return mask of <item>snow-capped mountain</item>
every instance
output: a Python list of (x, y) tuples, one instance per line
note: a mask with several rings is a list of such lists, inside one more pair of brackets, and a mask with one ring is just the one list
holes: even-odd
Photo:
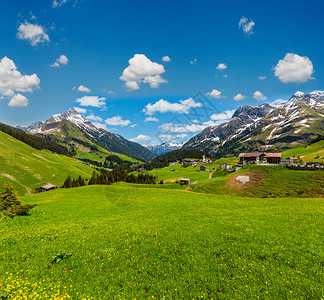
[(25, 127), (20, 126), (16, 126), (16, 128), (28, 131), (29, 132), (35, 133), (36, 132), (43, 126), (44, 122), (42, 121), (36, 121), (32, 123), (29, 126)]
[(183, 145), (184, 144), (176, 143), (170, 143), (166, 142), (159, 145), (150, 145), (144, 146), (149, 150), (157, 155), (161, 155), (174, 150), (180, 149)]
[(104, 129), (95, 126), (81, 114), (77, 112), (74, 108), (70, 108), (67, 112), (53, 115), (35, 132), (44, 135), (50, 135), (71, 146), (82, 149), (85, 145), (89, 146), (95, 144), (100, 146), (108, 150), (143, 160), (150, 160), (157, 156), (149, 150), (137, 143), (129, 141), (121, 136), (110, 132)]
[(216, 126), (208, 127), (200, 133), (187, 142), (183, 147), (190, 148), (198, 148), (213, 152), (219, 155), (231, 154), (235, 154), (241, 151), (247, 151), (275, 149), (284, 149), (291, 148), (310, 141), (315, 137), (324, 134), (324, 91), (315, 91), (308, 94), (300, 92), (296, 92), (289, 100), (278, 104), (270, 104), (268, 103), (257, 106), (246, 105), (238, 108), (235, 112), (231, 120), (220, 125)]
[(75, 108), (71, 108), (66, 112), (64, 112), (60, 114), (56, 114), (50, 117), (45, 123), (39, 130), (40, 133), (50, 133), (53, 129), (55, 132), (55, 129), (59, 123), (65, 120), (69, 121), (81, 129), (85, 130), (89, 132), (93, 131), (95, 132), (99, 132), (99, 129), (96, 127), (88, 120), (81, 114), (76, 111)]

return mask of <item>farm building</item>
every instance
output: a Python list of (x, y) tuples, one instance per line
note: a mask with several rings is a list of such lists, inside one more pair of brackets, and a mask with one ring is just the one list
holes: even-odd
[(183, 185), (190, 185), (191, 183), (191, 179), (182, 178), (181, 180), (180, 178), (180, 184)]
[(56, 187), (57, 186), (50, 184), (48, 184), (46, 185), (35, 189), (35, 193), (38, 193), (50, 191), (55, 189)]
[(240, 158), (239, 165), (243, 166), (249, 164), (280, 164), (281, 160), (281, 153), (268, 153), (260, 152), (257, 152), (253, 153), (240, 153), (239, 158)]
[(206, 171), (207, 170), (205, 165), (201, 165), (200, 167), (200, 171)]

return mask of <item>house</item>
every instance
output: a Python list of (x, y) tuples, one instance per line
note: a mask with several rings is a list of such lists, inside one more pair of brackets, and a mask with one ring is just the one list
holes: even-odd
[(190, 185), (191, 183), (191, 179), (182, 178), (181, 180), (180, 178), (180, 184), (183, 185)]
[(138, 173), (141, 172), (147, 172), (147, 170), (143, 167), (140, 168), (136, 170)]
[(280, 164), (281, 160), (281, 153), (268, 153), (260, 152), (257, 152), (253, 153), (240, 153), (239, 157), (240, 159), (238, 166), (244, 166), (248, 164)]
[(202, 171), (206, 171), (206, 166), (202, 165), (201, 164), (200, 169), (201, 173)]
[(38, 193), (50, 191), (54, 190), (56, 187), (57, 186), (50, 184), (48, 184), (46, 185), (35, 189), (35, 193)]

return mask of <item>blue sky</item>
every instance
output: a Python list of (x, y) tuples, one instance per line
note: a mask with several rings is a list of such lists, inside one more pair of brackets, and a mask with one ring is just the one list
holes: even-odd
[[(164, 138), (176, 142), (183, 142), (207, 126), (220, 123), (229, 118), (235, 108), (245, 104), (257, 105), (279, 99), (287, 99), (298, 90), (305, 92), (324, 89), (324, 27), (322, 19), (323, 1), (183, 1), (125, 1), (71, 0), (17, 1), (1, 1), (0, 52), (0, 121), (12, 125), (26, 125), (36, 120), (44, 120), (71, 107), (81, 107), (85, 116), (90, 116), (98, 125), (127, 138), (144, 143), (161, 143)], [(203, 112), (200, 120), (193, 115), (199, 111)], [(213, 108), (206, 114), (204, 107), (209, 105)], [(202, 96), (192, 99), (200, 91)]]

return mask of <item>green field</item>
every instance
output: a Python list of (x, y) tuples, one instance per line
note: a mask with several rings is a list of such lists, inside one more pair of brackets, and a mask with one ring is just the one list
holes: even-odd
[(9, 299), (45, 299), (46, 295), (55, 299), (84, 299), (88, 298), (99, 299), (303, 299), (321, 299), (324, 295), (324, 210), (323, 199), (256, 199), (209, 195), (173, 190), (111, 186), (90, 186), (26, 196), (22, 198), (24, 203), (38, 203), (29, 216), (11, 219), (0, 216), (0, 299)]
[(0, 132), (0, 186), (2, 189), (3, 183), (11, 181), (18, 190), (20, 194), (30, 193), (37, 187), (50, 183), (56, 185), (62, 185), (67, 176), (70, 175), (76, 177), (80, 175), (86, 178), (90, 178), (94, 169), (89, 166), (83, 164), (75, 159), (62, 155), (55, 155), (46, 150), (41, 151), (33, 148), (17, 140), (2, 132)]
[[(199, 163), (198, 162), (197, 167), (192, 166), (186, 167), (186, 168), (179, 164), (173, 166), (169, 166), (164, 168), (156, 169), (153, 170), (148, 172), (149, 174), (157, 176), (159, 180), (163, 179), (165, 183), (169, 183), (177, 181), (181, 179), (182, 178), (188, 178), (192, 180), (192, 182), (198, 181), (202, 179), (205, 179), (209, 177), (211, 172), (209, 171), (213, 169), (213, 168), (217, 168), (217, 165), (213, 164), (205, 163)], [(201, 165), (205, 165), (208, 171), (202, 172), (199, 171)], [(173, 169), (174, 171), (171, 170)]]
[[(217, 177), (207, 180), (201, 180), (192, 186), (194, 192), (245, 197), (302, 197), (324, 197), (324, 171), (322, 170), (315, 171), (291, 170), (283, 166), (273, 166), (249, 165), (232, 174), (225, 177)], [(242, 184), (236, 181), (236, 176), (249, 176), (251, 181), (246, 184)]]
[(299, 146), (293, 149), (287, 150), (282, 153), (282, 157), (284, 158), (293, 157), (300, 157), (303, 161), (310, 162), (320, 162), (324, 163), (324, 140), (323, 140), (310, 145), (305, 145)]

